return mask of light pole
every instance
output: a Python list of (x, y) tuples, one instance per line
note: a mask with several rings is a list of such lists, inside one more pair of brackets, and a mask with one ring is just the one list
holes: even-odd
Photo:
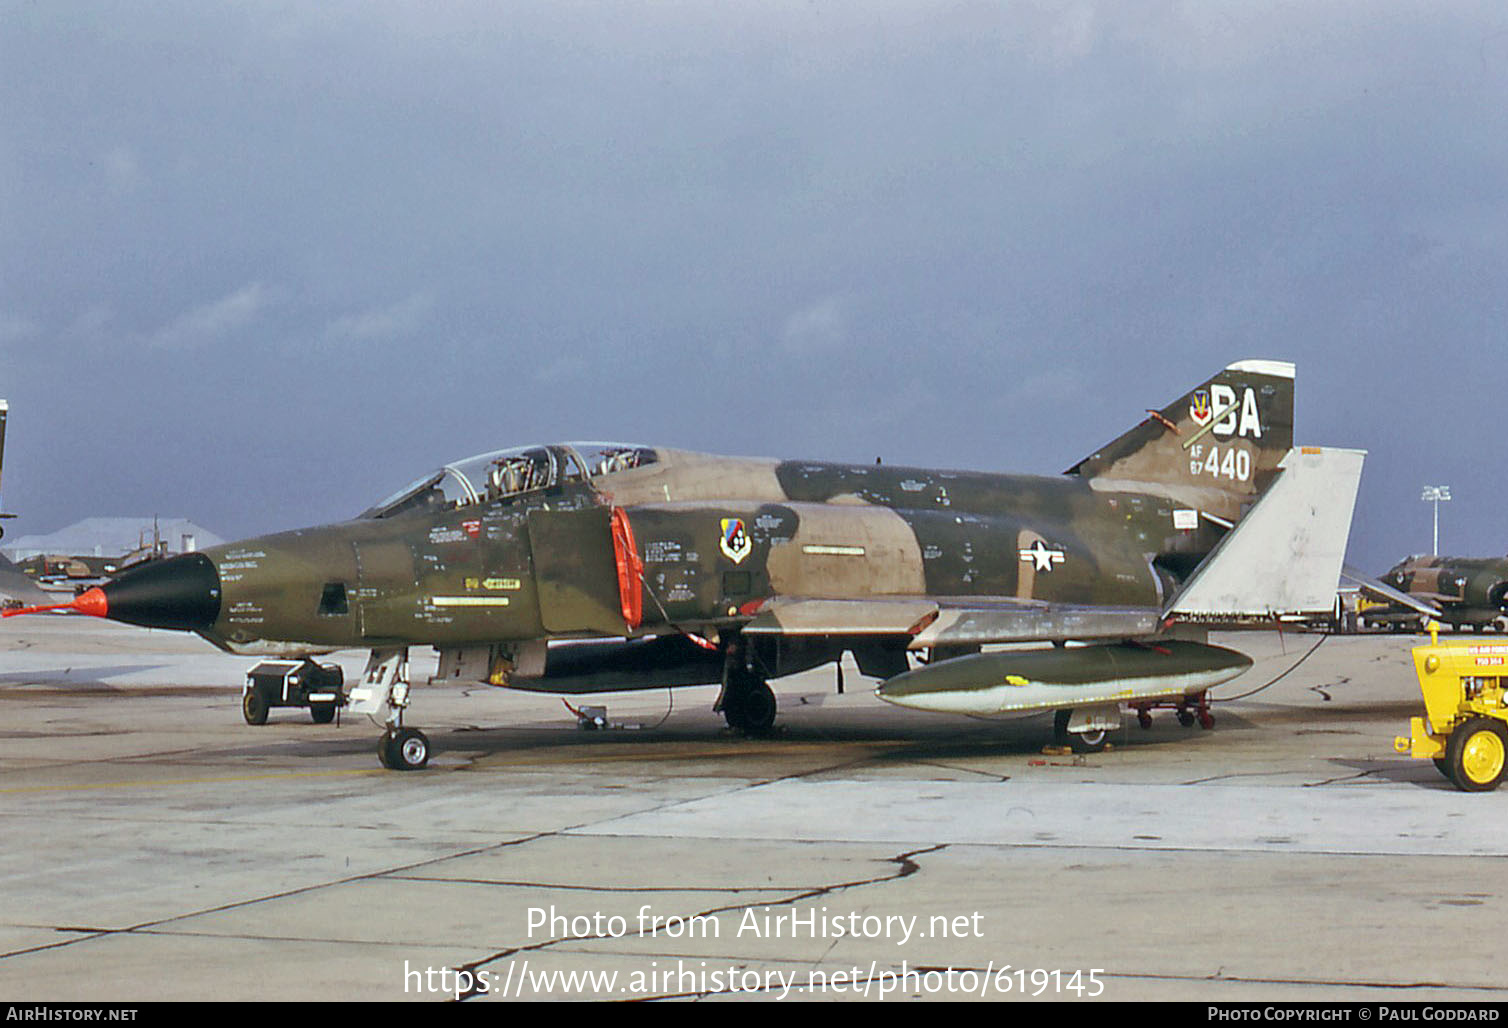
[(1420, 500), (1434, 503), (1434, 531), (1433, 554), (1438, 556), (1438, 518), (1439, 502), (1451, 500), (1450, 486), (1425, 486)]

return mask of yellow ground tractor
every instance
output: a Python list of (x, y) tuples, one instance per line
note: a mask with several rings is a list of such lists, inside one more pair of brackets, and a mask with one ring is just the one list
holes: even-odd
[(1508, 643), (1456, 643), (1440, 646), (1437, 623), (1430, 623), (1431, 644), (1413, 648), (1414, 665), (1425, 703), (1426, 717), (1411, 718), (1411, 735), (1395, 737), (1395, 750), (1417, 758), (1431, 758), (1441, 772), (1463, 791), (1489, 791), (1497, 788), (1508, 766), (1508, 708), (1505, 704), (1505, 689), (1508, 685)]

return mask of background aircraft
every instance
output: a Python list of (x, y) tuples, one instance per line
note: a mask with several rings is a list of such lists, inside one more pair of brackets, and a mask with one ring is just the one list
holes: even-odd
[[(1464, 624), (1478, 631), (1499, 627), (1499, 619), (1508, 613), (1508, 558), (1470, 558), (1417, 555), (1403, 560), (1383, 575), (1381, 580), (1413, 599), (1437, 607), (1437, 619), (1459, 630)], [(1425, 620), (1409, 609), (1395, 603), (1380, 609), (1375, 608), (1364, 612), (1367, 622), (1413, 628), (1422, 626)]]
[(53, 597), (41, 590), (17, 565), (0, 555), (0, 607), (16, 609), (28, 604), (49, 603)]
[[(378, 755), (389, 768), (421, 768), (430, 756), (427, 738), (401, 721), (409, 702), (407, 647), (434, 646), (442, 678), (565, 693), (722, 683), (716, 707), (737, 730), (764, 732), (777, 713), (768, 680), (836, 661), (849, 650), (886, 701), (921, 709), (990, 715), (1053, 709), (1060, 736), (1081, 748), (1098, 748), (1128, 702), (1142, 714), (1164, 700), (1209, 719), (1204, 691), (1250, 666), (1245, 655), (1206, 643), (1204, 625), (1331, 609), (1363, 457), (1355, 451), (1292, 448), (1294, 365), (1256, 359), (1233, 364), (1057, 477), (724, 457), (627, 444), (561, 444), (502, 450), (445, 466), (389, 496), (353, 521), (249, 539), (133, 569), (64, 606), (134, 624), (194, 631), (232, 653), (295, 656), (357, 646), (372, 650), (362, 684), (351, 691), (352, 709), (386, 721)], [(1057, 643), (1025, 654), (980, 653), (986, 643)]]

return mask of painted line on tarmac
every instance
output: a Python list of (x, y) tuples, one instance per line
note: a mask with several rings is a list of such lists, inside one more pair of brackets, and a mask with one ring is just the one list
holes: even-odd
[(238, 783), (297, 778), (385, 775), (392, 772), (378, 769), (272, 773), (262, 775), (214, 778), (160, 780), (64, 785), (43, 785), (0, 788), (0, 794), (9, 794), (56, 791), (77, 791), (107, 789)]

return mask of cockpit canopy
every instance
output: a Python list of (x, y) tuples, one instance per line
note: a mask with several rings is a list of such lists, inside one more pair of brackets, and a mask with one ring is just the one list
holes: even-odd
[(362, 513), (360, 518), (384, 518), (458, 508), (555, 488), (573, 482), (594, 481), (605, 476), (658, 462), (659, 456), (654, 449), (633, 444), (588, 442), (511, 448), (474, 456), (447, 465), (418, 479)]

